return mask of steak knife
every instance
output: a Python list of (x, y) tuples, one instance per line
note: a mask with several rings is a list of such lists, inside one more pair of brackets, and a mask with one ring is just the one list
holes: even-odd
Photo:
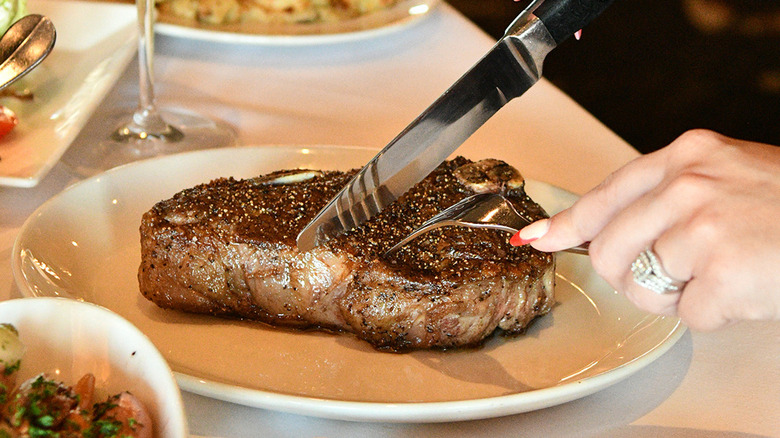
[(380, 212), (409, 189), (428, 175), (494, 114), (508, 102), (524, 93), (541, 78), (543, 60), (549, 52), (570, 36), (587, 25), (610, 5), (614, 0), (535, 0), (511, 23), (504, 35), (491, 50), (373, 158), (317, 215), (297, 236), (297, 245), (300, 251), (307, 251), (331, 238), (360, 225)]

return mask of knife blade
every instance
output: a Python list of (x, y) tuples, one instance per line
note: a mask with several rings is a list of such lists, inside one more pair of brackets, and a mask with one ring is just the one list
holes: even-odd
[(335, 236), (360, 225), (380, 212), (432, 171), (510, 100), (520, 96), (541, 78), (543, 61), (547, 54), (576, 31), (583, 28), (611, 4), (613, 0), (538, 0), (533, 2), (512, 22), (503, 36), (492, 49), (374, 157), (353, 178), (316, 216), (297, 236), (297, 245), (300, 251), (307, 251)]

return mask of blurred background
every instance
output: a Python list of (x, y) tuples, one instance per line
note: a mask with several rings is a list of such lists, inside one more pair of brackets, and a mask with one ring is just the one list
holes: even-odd
[[(733, 137), (780, 145), (780, 0), (616, 0), (605, 13), (584, 30), (581, 40), (569, 39), (549, 55), (544, 65), (544, 76), (569, 95), (611, 129), (641, 152), (646, 153), (664, 146), (686, 130), (694, 128), (708, 128)], [(530, 0), (446, 0), (497, 40), (515, 16), (528, 4)]]

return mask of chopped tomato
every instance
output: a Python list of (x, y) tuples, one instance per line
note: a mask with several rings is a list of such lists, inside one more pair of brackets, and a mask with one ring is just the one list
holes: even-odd
[(18, 119), (14, 112), (8, 108), (4, 106), (0, 105), (0, 138), (1, 138), (10, 132), (18, 123)]

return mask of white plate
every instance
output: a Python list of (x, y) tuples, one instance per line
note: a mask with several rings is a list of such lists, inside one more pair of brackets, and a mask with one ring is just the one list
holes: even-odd
[(143, 403), (152, 418), (157, 438), (187, 438), (187, 424), (180, 392), (169, 367), (160, 353), (143, 333), (127, 321), (112, 312), (92, 304), (61, 298), (26, 298), (0, 302), (0, 322), (13, 324), (17, 329), (26, 351), (21, 361), (17, 384), (44, 372), (67, 385), (73, 385), (86, 373), (94, 374), (96, 398), (103, 400), (108, 396), (128, 390)]
[(135, 9), (129, 5), (57, 0), (30, 0), (28, 6), (29, 12), (47, 15), (52, 21), (57, 31), (57, 39), (53, 51), (37, 68), (13, 86), (30, 88), (34, 95), (34, 101), (21, 101), (11, 98), (3, 98), (0, 102), (15, 111), (19, 118), (19, 125), (8, 135), (0, 140), (0, 185), (20, 187), (34, 187), (57, 162), (126, 67), (135, 52), (137, 30)]
[[(455, 351), (420, 351), (403, 354), (379, 352), (350, 335), (276, 329), (255, 323), (225, 320), (161, 310), (139, 295), (136, 275), (140, 257), (138, 229), (142, 213), (182, 189), (222, 176), (249, 177), (275, 170), (300, 167), (342, 169), (361, 166), (377, 151), (363, 148), (270, 146), (213, 150), (151, 160), (119, 168), (73, 186), (44, 204), (24, 225), (13, 249), (13, 271), (19, 287), (27, 296), (65, 296), (101, 304), (130, 320), (151, 338), (169, 362), (184, 390), (240, 404), (308, 415), (350, 420), (422, 422), (464, 420), (513, 414), (559, 404), (593, 393), (634, 373), (664, 353), (684, 332), (677, 319), (656, 317), (639, 311), (594, 274), (586, 256), (560, 255), (556, 292), (558, 301), (552, 312), (534, 323), (525, 335), (513, 338), (496, 337), (480, 348)], [(528, 181), (528, 192), (551, 212), (573, 203), (574, 195), (546, 184)]]
[(440, 0), (402, 0), (394, 6), (356, 18), (335, 22), (275, 24), (252, 23), (212, 26), (194, 23), (161, 13), (155, 26), (156, 33), (185, 38), (217, 42), (259, 45), (306, 45), (329, 44), (376, 37), (398, 31), (426, 16), (436, 7)]

